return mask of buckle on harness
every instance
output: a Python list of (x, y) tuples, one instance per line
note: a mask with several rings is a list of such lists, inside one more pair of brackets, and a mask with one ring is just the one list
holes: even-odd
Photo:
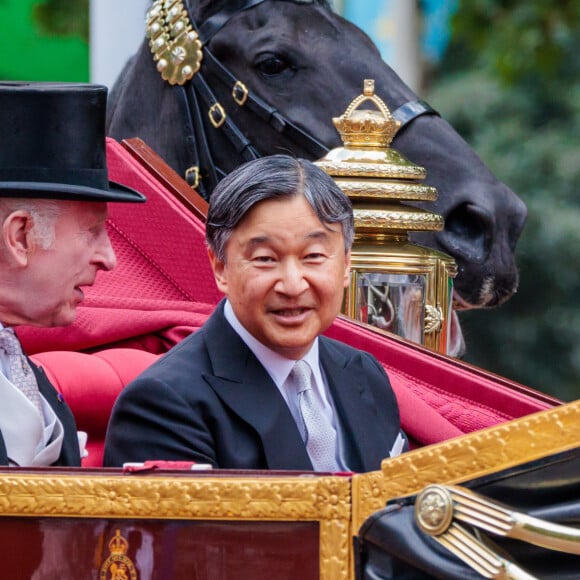
[(197, 189), (199, 185), (200, 179), (200, 172), (198, 166), (190, 166), (185, 172), (185, 179), (192, 189)]
[(248, 90), (244, 83), (238, 80), (237, 80), (233, 87), (232, 92), (232, 96), (235, 102), (240, 106), (244, 105), (248, 97)]
[(220, 103), (216, 102), (209, 108), (208, 114), (210, 121), (214, 128), (219, 128), (225, 122), (226, 118), (226, 114), (223, 108)]

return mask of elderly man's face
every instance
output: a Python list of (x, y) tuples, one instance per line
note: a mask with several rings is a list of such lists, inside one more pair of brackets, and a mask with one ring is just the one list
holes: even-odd
[(308, 351), (315, 338), (329, 327), (340, 310), (344, 290), (349, 280), (350, 253), (345, 254), (341, 224), (322, 224), (304, 197), (300, 196), (261, 202), (251, 209), (233, 233), (226, 247), (226, 263), (221, 263), (210, 250), (210, 258), (218, 286), (227, 296), (238, 319), (253, 336), (265, 345), (287, 358), (298, 359)]
[(23, 296), (23, 311), (29, 324), (44, 326), (54, 326), (67, 325), (74, 321), (77, 307), (84, 297), (83, 288), (92, 285), (99, 270), (110, 270), (116, 266), (116, 260), (105, 225), (107, 214), (107, 205), (103, 202), (74, 202), (66, 202), (62, 213), (57, 219), (55, 226), (55, 243), (48, 249), (35, 248), (29, 258)]

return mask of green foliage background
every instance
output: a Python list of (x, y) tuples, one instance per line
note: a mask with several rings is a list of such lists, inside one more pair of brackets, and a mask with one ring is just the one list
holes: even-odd
[(0, 20), (4, 25), (0, 40), (0, 80), (51, 81), (73, 81), (80, 82), (89, 80), (89, 0), (0, 0)]
[(427, 97), (467, 140), (499, 178), (510, 186), (527, 203), (529, 215), (517, 252), (521, 278), (519, 292), (500, 309), (464, 313), (461, 318), (467, 342), (467, 361), (569, 401), (580, 397), (580, 203), (577, 190), (580, 185), (580, 62), (577, 57), (580, 46), (580, 3), (575, 0), (555, 2), (543, 0), (523, 1), (473, 0), (461, 3), (453, 23), (453, 42)]

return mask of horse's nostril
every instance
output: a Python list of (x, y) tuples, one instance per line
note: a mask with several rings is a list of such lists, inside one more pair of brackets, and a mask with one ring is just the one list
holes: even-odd
[(445, 229), (439, 236), (441, 245), (450, 253), (455, 256), (459, 255), (471, 260), (481, 261), (485, 259), (489, 251), (489, 242), (492, 232), (492, 225), (489, 218), (485, 212), (471, 204), (462, 204), (451, 211), (445, 218)]

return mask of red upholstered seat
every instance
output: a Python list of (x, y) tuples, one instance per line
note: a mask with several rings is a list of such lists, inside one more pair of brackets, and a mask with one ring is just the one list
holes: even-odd
[[(200, 327), (220, 299), (206, 255), (203, 220), (176, 196), (180, 187), (189, 191), (186, 184), (158, 159), (153, 168), (145, 161), (140, 161), (122, 145), (109, 139), (107, 149), (111, 179), (142, 191), (149, 199), (145, 205), (136, 208), (129, 204), (110, 204), (109, 230), (118, 259), (118, 269), (97, 278), (97, 284), (86, 292), (86, 298), (73, 327), (51, 329), (21, 328), (18, 333), (26, 349), (45, 370), (72, 408), (80, 429), (88, 431), (90, 454), (84, 464), (99, 465), (103, 440), (110, 411), (115, 398), (122, 387), (163, 352)], [(454, 359), (435, 354), (419, 346), (342, 318), (334, 322), (327, 335), (373, 353), (388, 371), (400, 404), (403, 427), (416, 445), (430, 444), (551, 407), (559, 402), (547, 396)], [(144, 149), (148, 159), (156, 156)]]
[(83, 460), (83, 466), (102, 466), (103, 448), (108, 419), (115, 401), (122, 388), (155, 360), (159, 356), (143, 350), (117, 348), (89, 354), (70, 351), (54, 351), (32, 355), (33, 362), (43, 367), (49, 379), (61, 394), (74, 413), (78, 429), (88, 433), (87, 449), (89, 453)]

